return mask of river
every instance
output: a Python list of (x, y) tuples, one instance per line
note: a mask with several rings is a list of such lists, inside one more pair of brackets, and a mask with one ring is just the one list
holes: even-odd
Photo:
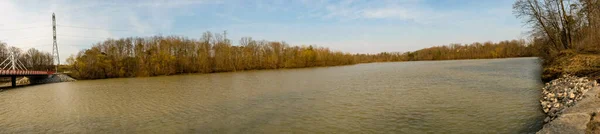
[(345, 66), (252, 71), (206, 74), (199, 74), (138, 78), (124, 78), (70, 82), (28, 86), (0, 92), (0, 133), (261, 133), (527, 133), (539, 130), (544, 116), (540, 109), (539, 102), (541, 83), (539, 74), (540, 68), (538, 58), (514, 58), (510, 59), (437, 61), (402, 62), (361, 64)]

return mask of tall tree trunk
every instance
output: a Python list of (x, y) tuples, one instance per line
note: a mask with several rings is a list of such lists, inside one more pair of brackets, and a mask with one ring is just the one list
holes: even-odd
[[(544, 22), (542, 18), (543, 17), (538, 11), (540, 7), (539, 6), (537, 0), (528, 0), (528, 4), (532, 10), (534, 14), (536, 19), (541, 26), (544, 31), (544, 32), (548, 37), (553, 44), (553, 45), (557, 50), (558, 48), (556, 42), (556, 41), (552, 35), (551, 36), (549, 29), (548, 31), (547, 27)], [(533, 2), (535, 2), (535, 7), (533, 3)]]
[(563, 37), (565, 41), (565, 43), (563, 43), (563, 45), (565, 49), (569, 49), (572, 42), (571, 34), (571, 27), (570, 23), (569, 18), (566, 13), (563, 0), (560, 0), (560, 6), (562, 13), (562, 20), (561, 18), (563, 25), (563, 30), (565, 35), (564, 36), (566, 37)]

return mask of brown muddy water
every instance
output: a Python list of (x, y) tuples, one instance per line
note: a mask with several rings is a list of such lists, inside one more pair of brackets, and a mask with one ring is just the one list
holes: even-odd
[(530, 133), (540, 129), (543, 117), (538, 101), (540, 94), (541, 83), (539, 73), (540, 68), (538, 58), (515, 58), (509, 59), (436, 61), (377, 63), (330, 67), (254, 71), (138, 78), (126, 78), (70, 82), (28, 86), (0, 92), (0, 133)]

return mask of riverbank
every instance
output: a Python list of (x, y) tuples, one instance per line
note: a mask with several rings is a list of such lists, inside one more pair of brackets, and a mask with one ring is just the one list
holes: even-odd
[(567, 75), (565, 75), (546, 84), (542, 92), (543, 95), (540, 101), (542, 109), (547, 115), (546, 119), (543, 121), (547, 123), (543, 127), (540, 131), (536, 132), (542, 134), (551, 133), (589, 133), (591, 132), (596, 133), (600, 132), (600, 87), (596, 81), (583, 77), (578, 77)]
[(547, 124), (537, 133), (600, 133), (600, 88), (597, 83), (600, 79), (600, 54), (582, 53), (571, 50), (566, 50), (548, 58), (544, 59), (542, 75), (542, 81), (548, 82), (542, 90), (543, 97), (540, 101), (543, 111), (549, 116), (543, 121)]
[(578, 53), (570, 50), (566, 50), (561, 52), (557, 55), (551, 58), (546, 58), (543, 66), (542, 79), (545, 82), (556, 79), (561, 76), (566, 74), (573, 75), (580, 77), (587, 77), (594, 80), (600, 80), (600, 54), (594, 54)]
[(67, 75), (63, 74), (55, 74), (47, 78), (34, 80), (31, 80), (30, 83), (35, 84), (51, 83), (66, 82), (70, 82), (77, 81), (77, 80)]
[[(31, 79), (27, 77), (19, 77), (16, 82), (17, 86), (22, 86), (40, 84), (51, 83), (66, 82), (70, 82), (77, 81), (77, 80), (67, 75), (63, 74), (55, 74), (46, 78), (37, 78)], [(7, 82), (0, 83), (0, 88), (10, 88), (11, 86), (11, 81)]]
[(177, 75), (198, 74), (204, 74), (223, 73), (240, 72), (251, 71), (272, 70), (298, 69), (316, 68), (325, 67), (332, 67), (347, 66), (363, 64), (379, 63), (400, 62), (413, 62), (434, 61), (451, 61), (472, 60), (483, 60), (502, 59), (506, 59), (527, 58), (538, 58), (536, 57), (504, 57), (502, 58), (485, 58), (463, 59), (458, 59), (436, 60), (427, 60), (405, 61), (388, 61), (368, 62), (364, 62), (348, 64), (337, 65), (319, 66), (301, 67), (287, 68), (283, 68), (261, 69), (253, 69), (239, 70), (225, 71), (203, 72), (198, 72), (176, 73), (172, 74), (154, 75), (133, 76), (121, 77), (116, 77), (94, 78), (84, 78), (78, 77), (77, 72), (76, 70), (72, 69), (72, 67), (67, 65), (65, 65), (63, 70), (67, 70), (73, 73), (67, 74), (65, 74), (77, 80), (90, 80), (103, 79), (124, 78), (128, 78), (149, 77), (170, 76)]
[[(18, 86), (29, 85), (30, 83), (29, 79), (26, 77), (18, 77), (16, 80), (16, 85)], [(0, 87), (11, 87), (11, 82), (10, 80), (6, 82), (7, 81), (5, 81), (1, 83), (0, 82)]]

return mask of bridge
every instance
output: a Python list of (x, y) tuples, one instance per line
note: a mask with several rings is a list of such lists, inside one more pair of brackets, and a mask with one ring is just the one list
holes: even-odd
[(11, 84), (12, 88), (17, 86), (17, 82), (16, 78), (19, 77), (28, 77), (31, 79), (40, 79), (47, 78), (56, 73), (53, 71), (45, 71), (33, 70), (29, 70), (16, 58), (15, 53), (11, 52), (9, 56), (2, 62), (0, 64), (0, 73), (0, 77), (10, 77), (11, 79)]
[(7, 58), (3, 60), (0, 64), (0, 78), (5, 77), (11, 77), (11, 83), (12, 87), (17, 87), (17, 82), (16, 77), (28, 77), (30, 82), (35, 81), (44, 80), (56, 76), (55, 71), (58, 70), (58, 65), (60, 65), (60, 58), (59, 58), (57, 41), (56, 32), (56, 18), (54, 12), (52, 15), (53, 42), (53, 47), (52, 52), (53, 62), (56, 62), (55, 66), (55, 70), (53, 71), (35, 70), (28, 70), (26, 66), (22, 62), (18, 61), (18, 55), (11, 51)]

